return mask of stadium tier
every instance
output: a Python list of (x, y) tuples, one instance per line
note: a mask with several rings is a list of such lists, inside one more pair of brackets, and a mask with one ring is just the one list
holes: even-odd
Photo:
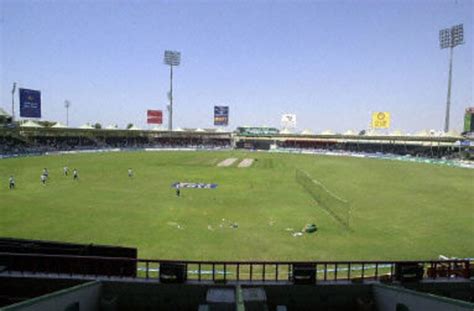
[(0, 128), (0, 155), (25, 154), (64, 151), (117, 148), (131, 149), (144, 148), (193, 148), (210, 149), (235, 148), (255, 150), (268, 150), (275, 149), (290, 150), (294, 149), (303, 150), (320, 150), (367, 153), (377, 153), (418, 156), (437, 158), (447, 158), (472, 157), (474, 146), (474, 140), (457, 136), (381, 136), (359, 135), (314, 135), (282, 134), (275, 129), (269, 128), (254, 128), (250, 131), (243, 131), (241, 127), (235, 132), (197, 131), (143, 131), (92, 129), (43, 128)]

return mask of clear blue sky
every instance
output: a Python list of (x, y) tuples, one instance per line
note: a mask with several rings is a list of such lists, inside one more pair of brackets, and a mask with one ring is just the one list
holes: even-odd
[(164, 49), (172, 49), (182, 51), (182, 65), (175, 70), (175, 127), (212, 127), (213, 105), (229, 105), (231, 128), (240, 125), (264, 125), (279, 126), (281, 113), (293, 113), (297, 115), (299, 129), (308, 128), (318, 132), (327, 129), (338, 131), (367, 129), (372, 111), (388, 111), (392, 113), (392, 128), (413, 132), (423, 129), (443, 129), (446, 98), (449, 51), (439, 49), (438, 30), (464, 22), (466, 44), (455, 49), (454, 56), (451, 122), (453, 128), (461, 130), (464, 108), (473, 105), (473, 2), (469, 0), (419, 1), (168, 1), (44, 1), (0, 0), (0, 106), (10, 112), (12, 82), (17, 81), (20, 87), (42, 90), (43, 119), (65, 122), (64, 99), (72, 101), (71, 125), (78, 126), (87, 122), (116, 123), (122, 128), (129, 122), (146, 128), (146, 110), (150, 108), (166, 109), (169, 84), (169, 70), (162, 62)]

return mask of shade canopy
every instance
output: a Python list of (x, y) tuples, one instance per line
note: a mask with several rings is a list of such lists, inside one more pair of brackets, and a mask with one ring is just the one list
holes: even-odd
[(66, 128), (68, 127), (60, 122), (55, 123), (52, 127), (53, 128)]
[(43, 126), (33, 121), (29, 120), (24, 123), (20, 125), (21, 127), (30, 128), (42, 128)]
[(89, 124), (85, 124), (79, 127), (81, 129), (94, 129), (94, 127)]

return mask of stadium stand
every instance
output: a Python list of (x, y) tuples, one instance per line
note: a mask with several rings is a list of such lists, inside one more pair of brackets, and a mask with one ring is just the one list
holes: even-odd
[(202, 149), (229, 148), (231, 145), (231, 133), (209, 133), (175, 132), (132, 131), (118, 130), (89, 130), (54, 128), (17, 128), (13, 129), (0, 129), (0, 155), (27, 154), (36, 154), (49, 152), (119, 148), (129, 149), (146, 148), (189, 148)]
[(193, 130), (168, 132), (163, 130), (159, 132), (142, 130), (131, 131), (123, 130), (58, 128), (44, 127), (42, 128), (0, 128), (0, 155), (29, 154), (35, 154), (49, 152), (118, 148), (129, 149), (152, 148), (183, 148), (206, 149), (238, 148), (253, 150), (269, 150), (273, 149), (288, 150), (332, 151), (357, 153), (407, 155), (418, 157), (439, 158), (449, 159), (454, 158), (473, 158), (474, 142), (471, 138), (454, 136), (378, 136), (356, 135), (313, 135), (281, 134), (275, 131), (253, 131), (249, 133), (240, 131), (234, 133), (226, 132), (197, 131)]

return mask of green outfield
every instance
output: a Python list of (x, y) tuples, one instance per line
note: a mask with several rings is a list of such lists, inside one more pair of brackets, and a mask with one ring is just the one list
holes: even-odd
[[(123, 152), (115, 153), (60, 155), (0, 160), (0, 236), (128, 246), (137, 246), (141, 258), (228, 260), (340, 260), (431, 259), (441, 255), (474, 258), (474, 208), (473, 204), (474, 170), (414, 163), (356, 158), (264, 153), (224, 152)], [(346, 227), (316, 201), (318, 197), (295, 179), (297, 169), (319, 182), (334, 195), (350, 203), (350, 226)], [(177, 197), (171, 183), (177, 182), (218, 183), (217, 189), (182, 189), (182, 197)], [(316, 233), (293, 236), (308, 223), (316, 223), (319, 229)], [(80, 181), (62, 175), (63, 165), (79, 170)], [(39, 182), (43, 167), (48, 167), (50, 177), (45, 187)], [(240, 169), (237, 165), (244, 157), (257, 160), (249, 167)], [(8, 189), (8, 178), (11, 173), (15, 176), (17, 187), (13, 192)], [(218, 167), (218, 163), (229, 158), (240, 159), (228, 167)], [(131, 179), (126, 175), (130, 166), (136, 175)]]

